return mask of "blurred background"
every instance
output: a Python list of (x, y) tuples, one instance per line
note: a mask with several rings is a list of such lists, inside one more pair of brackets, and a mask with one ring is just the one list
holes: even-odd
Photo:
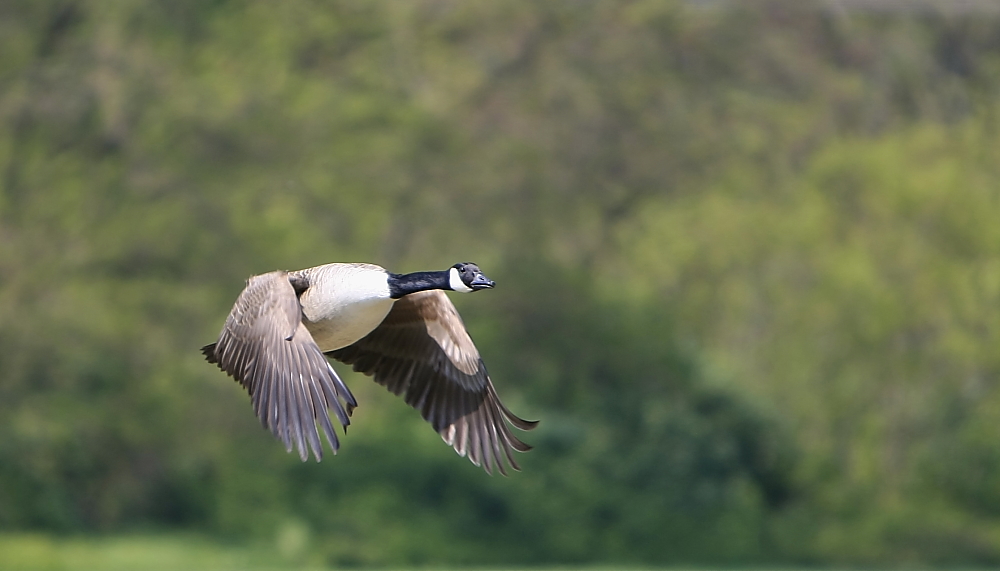
[[(129, 542), (145, 553), (259, 553), (274, 565), (349, 566), (739, 565), (997, 565), (1000, 556), (1000, 4), (971, 1), (566, 2), (163, 0), (4, 0), (0, 5), (0, 552), (9, 566), (68, 565), (57, 553), (92, 553), (85, 546)], [(416, 413), (370, 380), (339, 367), (361, 403), (338, 456), (303, 464), (261, 428), (241, 387), (203, 360), (198, 347), (213, 340), (248, 275), (336, 261), (369, 261), (399, 272), (445, 268), (464, 259), (478, 262), (499, 287), (474, 296), (454, 296), (504, 401), (520, 416), (543, 421), (525, 440), (537, 449), (519, 457), (524, 472), (493, 478), (453, 453)]]

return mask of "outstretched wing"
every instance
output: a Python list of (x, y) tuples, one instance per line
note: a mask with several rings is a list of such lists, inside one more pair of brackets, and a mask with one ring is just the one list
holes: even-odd
[(310, 447), (318, 462), (322, 457), (322, 446), (317, 429), (320, 425), (334, 453), (339, 449), (339, 443), (328, 413), (331, 409), (346, 430), (351, 412), (357, 404), (353, 396), (329, 363), (302, 322), (299, 300), (286, 272), (277, 271), (250, 278), (246, 287), (236, 301), (217, 342), (201, 348), (206, 358), (241, 383), (249, 392), (255, 411), (263, 426), (284, 442), (287, 451), (291, 451), (293, 442), (302, 460), (307, 461)]
[(518, 418), (504, 406), (498, 397), (479, 354), (454, 306), (443, 291), (433, 290), (406, 295), (397, 301), (382, 323), (365, 337), (351, 345), (328, 353), (336, 359), (353, 366), (353, 370), (374, 376), (374, 380), (395, 394), (402, 395), (407, 403), (418, 410), (448, 444), (491, 474), (494, 466), (505, 476), (504, 456), (514, 469), (519, 470), (511, 450), (524, 452), (531, 448), (513, 435), (508, 424), (522, 430), (530, 430), (538, 424)]

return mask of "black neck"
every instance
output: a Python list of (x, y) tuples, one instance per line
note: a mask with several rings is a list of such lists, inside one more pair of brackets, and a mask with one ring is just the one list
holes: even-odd
[(391, 299), (398, 299), (408, 294), (426, 290), (439, 289), (447, 290), (450, 289), (450, 276), (449, 271), (427, 271), (405, 274), (389, 274), (388, 282)]

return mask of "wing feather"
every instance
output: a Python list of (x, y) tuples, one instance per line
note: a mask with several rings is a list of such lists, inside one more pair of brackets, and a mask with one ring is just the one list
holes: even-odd
[(354, 370), (371, 376), (393, 394), (401, 395), (408, 404), (417, 410), (456, 452), (491, 473), (494, 467), (506, 476), (503, 458), (516, 470), (520, 469), (514, 459), (513, 450), (524, 452), (532, 448), (513, 435), (508, 425), (523, 430), (532, 430), (538, 423), (519, 418), (503, 405), (498, 396), (481, 358), (454, 306), (443, 291), (433, 290), (408, 295), (398, 300), (380, 325), (365, 337), (350, 346), (327, 353), (336, 359), (352, 366)]
[(317, 461), (321, 459), (323, 450), (318, 431), (321, 427), (332, 450), (337, 453), (339, 441), (328, 414), (333, 411), (346, 431), (350, 412), (358, 403), (322, 353), (303, 323), (298, 298), (286, 272), (278, 271), (251, 278), (234, 305), (217, 342), (201, 348), (206, 358), (235, 379), (248, 391), (255, 411), (263, 426), (283, 442), (287, 450), (297, 448), (300, 458), (307, 461), (310, 448)]

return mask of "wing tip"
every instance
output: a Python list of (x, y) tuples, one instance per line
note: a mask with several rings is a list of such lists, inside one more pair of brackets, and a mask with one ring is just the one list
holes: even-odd
[(209, 363), (218, 364), (218, 360), (216, 356), (216, 351), (217, 343), (212, 343), (202, 347), (200, 350), (206, 358)]
[(508, 417), (508, 419), (512, 425), (519, 429), (523, 431), (530, 431), (535, 429), (539, 424), (539, 420), (528, 421), (515, 416), (511, 415), (513, 418)]

